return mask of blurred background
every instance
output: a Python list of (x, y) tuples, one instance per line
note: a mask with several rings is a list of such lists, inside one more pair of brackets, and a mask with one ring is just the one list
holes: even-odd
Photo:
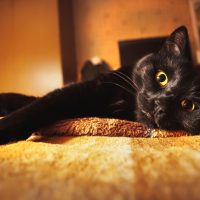
[(200, 0), (128, 0), (28, 0), (0, 0), (0, 92), (17, 92), (36, 95), (43, 95), (51, 90), (73, 81), (78, 81), (80, 78), (80, 70), (86, 60), (94, 56), (98, 56), (104, 59), (114, 70), (121, 65), (120, 58), (119, 41), (129, 41), (147, 38), (155, 38), (169, 35), (175, 28), (181, 25), (186, 25), (189, 30), (190, 42), (193, 59), (195, 63), (199, 63), (199, 52), (200, 47), (199, 38), (199, 29), (200, 23), (199, 14)]

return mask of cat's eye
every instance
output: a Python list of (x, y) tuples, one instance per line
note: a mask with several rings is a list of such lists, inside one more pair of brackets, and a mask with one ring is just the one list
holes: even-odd
[(197, 105), (193, 104), (195, 103), (187, 99), (183, 99), (182, 101), (181, 99), (181, 107), (185, 110), (189, 112), (191, 112), (195, 110), (196, 106)]
[(156, 80), (161, 87), (165, 87), (168, 82), (168, 78), (166, 73), (162, 71), (158, 71), (156, 74)]

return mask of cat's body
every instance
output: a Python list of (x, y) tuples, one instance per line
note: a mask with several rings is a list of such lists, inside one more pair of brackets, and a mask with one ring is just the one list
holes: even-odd
[[(118, 118), (138, 121), (150, 128), (160, 128), (172, 130), (182, 129), (194, 133), (200, 133), (200, 75), (193, 68), (186, 55), (188, 40), (187, 31), (185, 27), (181, 27), (172, 33), (165, 43), (160, 51), (154, 54), (150, 54), (139, 60), (135, 66), (129, 66), (120, 68), (119, 70), (104, 74), (93, 80), (77, 83), (54, 91), (40, 98), (23, 96), (19, 94), (4, 94), (0, 95), (1, 114), (8, 114), (6, 117), (0, 120), (0, 142), (5, 143), (14, 140), (26, 139), (32, 132), (48, 125), (56, 121), (68, 118), (81, 117), (91, 117), (89, 116)], [(10, 105), (13, 98), (13, 107), (7, 105)]]

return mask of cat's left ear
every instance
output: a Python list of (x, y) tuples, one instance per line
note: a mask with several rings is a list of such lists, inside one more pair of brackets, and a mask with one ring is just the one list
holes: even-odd
[(171, 34), (167, 39), (163, 47), (166, 50), (170, 53), (171, 53), (176, 56), (182, 56), (187, 54), (188, 50), (188, 48), (187, 50), (189, 44), (188, 33), (187, 28), (184, 26), (182, 26), (178, 28), (173, 32)]

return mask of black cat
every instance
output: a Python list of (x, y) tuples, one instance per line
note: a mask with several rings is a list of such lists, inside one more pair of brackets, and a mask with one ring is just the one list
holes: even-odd
[(188, 131), (194, 134), (200, 133), (200, 77), (199, 72), (195, 70), (187, 55), (188, 49), (188, 35), (186, 27), (180, 27), (171, 34), (161, 48), (157, 53), (147, 55), (141, 59), (133, 66), (122, 67), (119, 70), (104, 74), (95, 79), (70, 85), (66, 87), (56, 90), (40, 98), (26, 96), (18, 94), (0, 94), (1, 115), (6, 115), (0, 122), (0, 142), (5, 143), (18, 140), (26, 139), (33, 132), (56, 121), (68, 118), (81, 117), (92, 117), (90, 116), (117, 118), (139, 121), (149, 128), (158, 128), (172, 130), (183, 130)]

